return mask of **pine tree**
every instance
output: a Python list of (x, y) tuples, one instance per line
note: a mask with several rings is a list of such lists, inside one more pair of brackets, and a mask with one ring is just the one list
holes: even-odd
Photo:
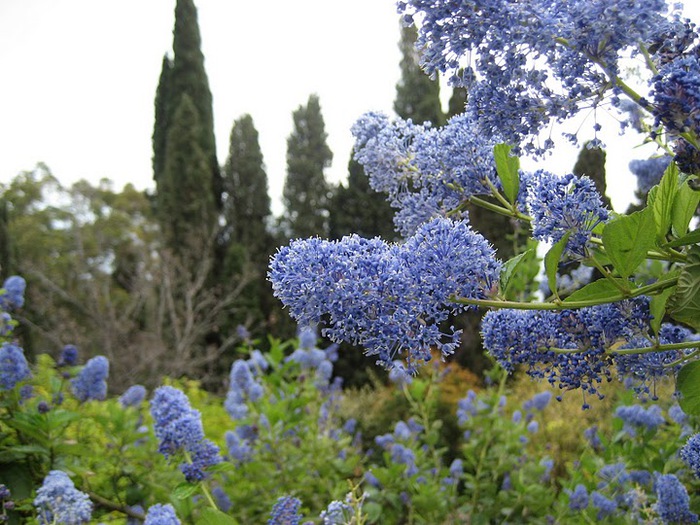
[(168, 130), (163, 168), (159, 181), (159, 190), (157, 196), (157, 212), (162, 227), (165, 246), (169, 247), (175, 255), (193, 261), (202, 256), (202, 251), (209, 241), (216, 223), (216, 215), (211, 184), (209, 157), (201, 148), (198, 141), (201, 131), (201, 125), (198, 112), (192, 100), (187, 94), (183, 94)]
[(331, 189), (325, 177), (325, 169), (331, 165), (332, 153), (326, 142), (327, 135), (318, 96), (311, 95), (306, 106), (301, 106), (293, 113), (294, 129), (287, 142), (287, 174), (283, 191), (283, 199), (286, 209), (285, 226), (292, 237), (325, 236), (328, 232), (329, 201)]
[(220, 170), (217, 159), (213, 120), (212, 97), (204, 64), (196, 8), (192, 0), (177, 0), (175, 11), (175, 23), (173, 33), (173, 59), (164, 58), (155, 101), (155, 120), (153, 136), (153, 168), (158, 192), (164, 191), (159, 184), (165, 165), (165, 155), (170, 129), (174, 122), (174, 116), (180, 105), (184, 95), (188, 96), (197, 113), (200, 125), (198, 134), (193, 138), (206, 159), (208, 170), (200, 175), (210, 180), (201, 182), (211, 188), (213, 205), (220, 209), (222, 187)]
[(415, 47), (417, 36), (417, 29), (413, 26), (402, 26), (401, 38), (399, 46), (402, 54), (402, 59), (400, 64), (401, 74), (400, 80), (396, 87), (396, 98), (394, 104), (394, 110), (402, 118), (406, 119), (410, 118), (416, 123), (430, 122), (437, 126), (444, 124), (445, 118), (441, 107), (439, 81), (430, 79), (420, 67), (420, 53)]

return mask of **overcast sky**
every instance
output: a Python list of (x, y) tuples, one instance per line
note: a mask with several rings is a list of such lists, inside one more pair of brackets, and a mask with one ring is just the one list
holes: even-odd
[[(129, 181), (140, 189), (152, 188), (151, 139), (153, 124), (153, 102), (163, 54), (171, 50), (175, 0), (0, 0), (0, 183), (7, 183), (21, 171), (32, 169), (38, 161), (46, 163), (58, 179), (67, 185), (84, 177), (95, 184), (102, 177), (114, 180), (116, 190)], [(227, 156), (229, 135), (234, 119), (250, 112), (258, 129), (276, 213), (281, 210), (279, 202), (286, 169), (286, 139), (292, 131), (292, 112), (314, 92), (319, 95), (334, 160), (328, 177), (333, 182), (344, 179), (352, 142), (349, 129), (356, 118), (369, 109), (391, 112), (399, 70), (399, 22), (394, 0), (197, 0), (203, 52), (214, 103), (215, 129), (219, 161), (223, 164)], [(622, 203), (631, 198), (635, 183), (627, 171), (631, 148), (638, 144), (639, 137), (630, 137), (623, 146), (608, 151), (608, 171), (616, 183), (612, 202)], [(571, 171), (577, 152), (572, 148), (560, 148), (557, 156), (536, 165), (557, 173)], [(699, 21), (700, 2), (689, 0), (691, 17)], [(607, 125), (607, 142), (617, 141), (615, 125)], [(633, 157), (645, 157), (646, 153), (636, 150)]]

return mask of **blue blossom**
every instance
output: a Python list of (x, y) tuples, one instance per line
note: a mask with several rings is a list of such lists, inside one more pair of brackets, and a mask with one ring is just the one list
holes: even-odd
[(373, 487), (377, 488), (381, 488), (381, 483), (371, 471), (366, 471), (364, 474), (364, 479), (366, 483)]
[(668, 415), (671, 420), (680, 425), (684, 425), (688, 420), (688, 416), (679, 405), (680, 404), (676, 403), (670, 407), (669, 407), (668, 411)]
[(601, 222), (608, 220), (608, 213), (592, 180), (586, 176), (578, 177), (572, 174), (560, 177), (542, 170), (538, 170), (528, 181), (526, 202), (529, 212), (532, 217), (532, 237), (538, 240), (555, 243), (559, 241), (566, 233), (570, 235), (565, 249), (575, 256), (586, 256), (585, 248), (594, 227)]
[(150, 407), (154, 423), (155, 436), (160, 440), (159, 452), (168, 458), (181, 451), (186, 452), (189, 456), (189, 461), (181, 463), (180, 468), (187, 480), (191, 482), (200, 481), (205, 478), (205, 469), (221, 461), (218, 447), (205, 438), (199, 411), (192, 408), (186, 395), (178, 389), (168, 386), (163, 386), (155, 390)]
[(88, 495), (78, 490), (68, 475), (60, 470), (52, 470), (44, 479), (42, 485), (37, 491), (33, 504), (37, 511), (37, 517), (40, 524), (45, 525), (56, 523), (71, 525), (77, 525), (90, 522), (93, 506)]
[(599, 521), (609, 516), (614, 513), (617, 508), (617, 503), (613, 500), (606, 497), (597, 491), (593, 491), (590, 496), (592, 505), (598, 509), (597, 518)]
[(242, 419), (247, 415), (249, 410), (247, 404), (249, 402), (254, 402), (260, 399), (264, 392), (262, 385), (256, 381), (247, 362), (239, 359), (235, 361), (232, 365), (229, 378), (229, 388), (224, 405), (225, 409), (233, 419)]
[(0, 309), (6, 310), (10, 308), (21, 308), (24, 304), (24, 295), (26, 287), (26, 281), (20, 276), (15, 275), (7, 278), (2, 285), (2, 291), (0, 291)]
[(321, 512), (320, 516), (323, 525), (345, 525), (353, 514), (353, 510), (350, 506), (343, 502), (335, 500), (331, 502), (325, 510)]
[(546, 483), (550, 481), (551, 477), (551, 473), (554, 467), (554, 460), (547, 458), (543, 458), (540, 462), (540, 466), (544, 466), (544, 471), (541, 476), (540, 481)]
[(528, 366), (527, 373), (536, 378), (546, 378), (563, 389), (582, 388), (585, 392), (597, 394), (596, 384), (613, 378), (610, 369), (611, 358), (605, 349), (617, 342), (633, 339), (647, 333), (650, 319), (647, 299), (642, 297), (624, 301), (573, 310), (550, 311), (500, 310), (487, 312), (482, 321), (481, 329), (485, 348), (506, 370), (512, 370), (523, 363)]
[(538, 421), (534, 420), (531, 420), (527, 425), (527, 431), (531, 433), (536, 433), (539, 429), (539, 425)]
[(279, 498), (273, 507), (267, 525), (299, 525), (301, 518), (299, 511), (301, 506), (301, 502), (299, 499), (289, 496), (284, 496)]
[(657, 476), (654, 487), (657, 496), (657, 500), (654, 508), (664, 523), (676, 523), (689, 524), (698, 522), (698, 515), (690, 511), (690, 503), (688, 494), (686, 489), (676, 476), (672, 474)]
[(396, 360), (393, 361), (389, 370), (388, 377), (391, 382), (399, 386), (401, 386), (405, 384), (410, 385), (413, 380), (413, 376), (406, 372), (406, 367), (402, 361)]
[(227, 512), (232, 508), (232, 503), (229, 497), (225, 491), (219, 486), (215, 486), (211, 491), (213, 497), (215, 501), (218, 508), (223, 512)]
[(103, 356), (97, 356), (90, 359), (84, 366), (76, 378), (71, 381), (73, 394), (79, 401), (84, 402), (91, 399), (96, 400), (105, 400), (107, 393), (107, 379), (109, 372), (109, 362), (107, 358)]
[(500, 266), (489, 243), (464, 221), (437, 219), (423, 225), (405, 244), (389, 244), (377, 238), (369, 240), (353, 235), (337, 241), (327, 241), (315, 238), (295, 241), (280, 250), (272, 259), (269, 276), (275, 293), (290, 310), (290, 314), (302, 324), (314, 324), (327, 317), (329, 326), (323, 330), (324, 335), (339, 343), (344, 341), (365, 347), (367, 355), (377, 356), (379, 363), (390, 369), (397, 354), (404, 354), (407, 372), (412, 374), (418, 366), (431, 358), (431, 349), (435, 347), (450, 355), (459, 343), (459, 332), (451, 328), (443, 332), (440, 326), (450, 315), (465, 309), (452, 301), (452, 295), (484, 299), (496, 283)]
[(667, 132), (675, 135), (690, 134), (696, 138), (700, 129), (700, 63), (696, 56), (681, 56), (663, 66), (653, 80), (653, 89), (651, 95), (653, 101), (652, 112), (655, 117), (655, 125), (663, 124)]
[(141, 385), (133, 385), (126, 390), (119, 398), (120, 402), (123, 408), (130, 407), (135, 407), (141, 404), (145, 398), (147, 393), (145, 387)]
[(544, 391), (534, 395), (532, 398), (523, 403), (523, 409), (527, 411), (536, 410), (541, 411), (545, 409), (551, 400), (553, 394), (549, 391)]
[(31, 376), (31, 372), (22, 348), (12, 343), (3, 343), (0, 347), (0, 390), (8, 390), (12, 389), (19, 383), (27, 379)]
[(670, 155), (663, 155), (649, 158), (645, 160), (637, 159), (630, 161), (629, 166), (630, 171), (637, 177), (637, 186), (639, 191), (646, 194), (652, 187), (659, 183), (665, 171), (669, 165), (672, 159)]
[(665, 422), (661, 409), (658, 405), (652, 405), (645, 409), (642, 405), (637, 404), (630, 406), (621, 406), (616, 409), (615, 416), (623, 420), (625, 432), (634, 437), (639, 429), (649, 431), (654, 429)]
[(597, 451), (603, 449), (603, 445), (598, 432), (598, 425), (594, 425), (584, 430), (584, 436), (587, 441), (592, 448)]
[(269, 364), (265, 357), (259, 349), (252, 350), (248, 359), (247, 363), (252, 373), (257, 376), (264, 372), (269, 368)]
[(69, 366), (73, 366), (77, 365), (78, 361), (78, 350), (76, 346), (68, 344), (64, 346), (61, 353), (57, 363), (58, 367)]
[(144, 524), (145, 525), (180, 525), (180, 521), (177, 517), (175, 510), (171, 504), (156, 504), (149, 507)]
[(567, 489), (567, 493), (569, 494), (569, 508), (574, 511), (579, 510), (584, 510), (588, 507), (589, 501), (589, 497), (588, 492), (585, 486), (581, 484), (577, 484), (573, 492)]
[(696, 476), (700, 478), (700, 433), (691, 436), (686, 443), (681, 449), (679, 453), (680, 457), (693, 472)]
[(257, 438), (258, 434), (257, 428), (250, 425), (243, 425), (232, 431), (225, 432), (225, 440), (228, 452), (229, 458), (240, 464), (248, 462), (252, 459), (254, 451), (253, 445)]

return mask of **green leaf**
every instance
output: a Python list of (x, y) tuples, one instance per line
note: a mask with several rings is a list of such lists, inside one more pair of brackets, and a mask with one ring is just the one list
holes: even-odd
[(689, 185), (686, 180), (678, 189), (673, 205), (672, 212), (672, 226), (674, 235), (679, 237), (685, 235), (691, 220), (694, 215), (700, 201), (700, 191), (695, 191)]
[(662, 291), (661, 293), (651, 296), (650, 305), (650, 313), (652, 317), (650, 324), (654, 334), (658, 335), (659, 330), (664, 317), (668, 300), (675, 291), (677, 287), (672, 287)]
[(196, 525), (237, 525), (238, 522), (232, 517), (217, 509), (206, 507), (202, 511), (199, 517), (196, 521)]
[(497, 144), (494, 148), (494, 154), (497, 173), (502, 184), (504, 193), (509, 202), (514, 203), (516, 202), (519, 190), (519, 158), (510, 155), (512, 147), (506, 144)]
[[(565, 299), (563, 303), (577, 301), (600, 300), (601, 302), (607, 302), (622, 297), (620, 289), (609, 279), (605, 278), (600, 279), (588, 284), (574, 292)], [(613, 279), (623, 287), (628, 287), (628, 281), (621, 279)]]
[(518, 255), (513, 257), (504, 263), (501, 269), (499, 281), (502, 294), (506, 295), (510, 279), (524, 260), (535, 252), (535, 249), (530, 249)]
[(556, 294), (557, 287), (556, 276), (560, 260), (568, 241), (571, 232), (567, 232), (562, 238), (549, 249), (544, 258), (545, 270), (548, 280), (549, 288)]
[(677, 321), (688, 324), (696, 330), (700, 330), (700, 246), (693, 246), (688, 253), (688, 259), (679, 276), (675, 294), (671, 296), (668, 302), (668, 310), (671, 316)]
[(656, 226), (656, 237), (661, 245), (666, 241), (666, 235), (671, 227), (672, 215), (672, 210), (678, 186), (678, 180), (679, 174), (678, 169), (675, 163), (671, 162), (665, 172), (661, 180), (657, 186), (657, 190), (651, 206), (654, 215), (654, 219)]
[(186, 482), (182, 482), (173, 489), (172, 496), (174, 498), (180, 500), (186, 499), (190, 497), (196, 492), (200, 485)]
[(676, 390), (680, 393), (679, 404), (685, 413), (689, 415), (700, 415), (700, 361), (696, 361), (685, 364), (679, 371), (676, 382)]
[(676, 247), (697, 244), (700, 240), (700, 228), (691, 232), (686, 235), (664, 245), (666, 247)]
[(603, 231), (602, 239), (606, 252), (614, 267), (622, 277), (628, 278), (645, 259), (647, 252), (655, 245), (654, 232), (654, 216), (650, 207), (628, 215), (623, 215), (607, 223)]

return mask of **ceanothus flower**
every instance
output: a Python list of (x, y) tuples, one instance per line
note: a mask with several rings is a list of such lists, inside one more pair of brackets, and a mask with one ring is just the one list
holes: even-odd
[(675, 523), (690, 524), (698, 522), (698, 515), (694, 513), (690, 510), (690, 500), (686, 489), (676, 476), (672, 474), (666, 475), (658, 475), (655, 480), (654, 487), (657, 496), (657, 500), (654, 507), (659, 516), (666, 523)]
[(169, 504), (153, 504), (148, 510), (145, 520), (144, 525), (180, 525), (181, 523), (176, 514), (173, 506)]
[(168, 386), (158, 387), (154, 393), (150, 406), (151, 414), (153, 418), (155, 435), (160, 441), (159, 450), (165, 457), (169, 458), (179, 452), (184, 452), (189, 456), (188, 461), (181, 463), (180, 468), (188, 482), (202, 481), (206, 475), (204, 471), (207, 467), (221, 462), (218, 447), (210, 441), (205, 438), (199, 411), (192, 408), (186, 395), (178, 389)]
[(523, 409), (528, 411), (535, 410), (543, 411), (547, 406), (551, 400), (553, 394), (549, 391), (544, 391), (534, 395), (532, 398), (523, 403)]
[(120, 403), (124, 408), (131, 407), (135, 407), (141, 404), (145, 398), (147, 393), (145, 387), (141, 385), (133, 385), (126, 390), (119, 398)]
[(337, 500), (331, 502), (325, 510), (321, 512), (320, 516), (323, 525), (345, 525), (353, 514), (352, 507), (345, 503)]
[(284, 496), (279, 498), (273, 507), (267, 525), (299, 525), (301, 518), (299, 512), (301, 505), (301, 501), (297, 498), (289, 496)]
[(96, 356), (88, 361), (84, 366), (76, 378), (71, 381), (73, 394), (79, 401), (84, 402), (91, 399), (96, 400), (105, 400), (107, 393), (107, 379), (109, 372), (109, 362), (107, 358), (103, 356)]
[(569, 490), (565, 491), (569, 494), (569, 508), (572, 510), (584, 510), (588, 507), (589, 501), (589, 495), (587, 490), (585, 486), (581, 484), (577, 484), (573, 492)]
[(466, 309), (452, 301), (453, 296), (472, 298), (485, 298), (497, 281), (500, 265), (490, 244), (464, 221), (437, 219), (425, 224), (403, 244), (389, 244), (378, 238), (366, 239), (353, 235), (334, 242), (314, 238), (294, 241), (288, 246), (281, 248), (271, 261), (269, 276), (275, 295), (280, 298), (300, 324), (315, 324), (327, 319), (329, 324), (322, 333), (336, 343), (344, 341), (364, 347), (367, 355), (376, 355), (379, 363), (390, 369), (397, 355), (404, 354), (408, 374), (414, 373), (419, 364), (431, 359), (431, 349), (436, 348), (446, 355), (452, 353), (459, 342), (459, 332), (451, 328), (443, 332), (441, 325), (450, 315)]
[(247, 402), (255, 402), (261, 398), (264, 392), (262, 385), (256, 380), (247, 361), (240, 359), (233, 362), (231, 367), (229, 388), (224, 405), (226, 410), (233, 419), (243, 419), (248, 413)]
[(56, 523), (68, 525), (78, 525), (90, 522), (93, 506), (88, 495), (76, 489), (74, 483), (65, 472), (58, 470), (52, 470), (44, 479), (42, 485), (37, 491), (33, 504), (37, 511), (37, 517), (40, 524), (45, 525)]
[(22, 348), (12, 343), (3, 343), (0, 347), (0, 390), (11, 390), (18, 384), (31, 376), (31, 372)]
[(57, 366), (61, 367), (66, 366), (75, 366), (78, 362), (78, 350), (76, 346), (68, 344), (64, 346), (58, 359)]
[(679, 453), (680, 457), (699, 479), (700, 477), (700, 433), (691, 436), (686, 443), (681, 449)]
[(608, 220), (608, 213), (592, 180), (586, 176), (578, 177), (572, 174), (560, 177), (539, 169), (528, 181), (526, 202), (529, 212), (532, 217), (532, 237), (538, 240), (557, 243), (567, 232), (571, 232), (565, 250), (575, 256), (585, 257), (586, 253), (585, 249), (594, 227), (601, 222)]
[(2, 292), (0, 292), (0, 309), (5, 310), (12, 308), (21, 308), (24, 304), (24, 295), (26, 287), (26, 282), (24, 278), (15, 275), (7, 278), (2, 285)]
[(621, 418), (624, 424), (624, 430), (631, 436), (636, 436), (638, 429), (644, 429), (648, 431), (653, 430), (666, 421), (661, 412), (661, 408), (657, 405), (652, 405), (647, 408), (638, 404), (630, 406), (621, 406), (616, 409), (615, 416)]
[(599, 521), (609, 516), (614, 513), (617, 509), (617, 503), (613, 500), (606, 497), (599, 492), (595, 491), (590, 494), (590, 499), (593, 506), (598, 509), (597, 518)]
[(673, 158), (668, 155), (662, 155), (643, 160), (644, 159), (637, 159), (630, 161), (629, 168), (633, 175), (637, 176), (637, 186), (639, 191), (646, 194), (652, 187), (659, 183), (664, 173)]

